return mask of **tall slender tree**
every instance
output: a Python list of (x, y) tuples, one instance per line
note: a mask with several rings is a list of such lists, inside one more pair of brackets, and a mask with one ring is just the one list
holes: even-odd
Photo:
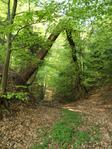
[[(6, 58), (5, 59), (3, 72), (2, 77), (1, 87), (2, 93), (5, 93), (6, 91), (7, 86), (8, 72), (10, 60), (11, 51), (12, 43), (12, 34), (10, 30), (7, 34), (7, 41), (6, 54)], [(17, 4), (17, 0), (13, 0), (12, 12), (11, 9), (11, 1), (9, 0), (8, 1), (7, 6), (8, 4), (7, 19), (8, 25), (10, 26), (14, 23), (14, 19), (16, 15)]]

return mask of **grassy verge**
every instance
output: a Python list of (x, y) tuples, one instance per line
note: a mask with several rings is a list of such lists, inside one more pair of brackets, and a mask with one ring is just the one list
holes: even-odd
[(67, 110), (63, 109), (62, 111), (62, 115), (61, 119), (56, 122), (53, 126), (50, 131), (49, 131), (45, 129), (41, 129), (40, 134), (42, 134), (40, 141), (40, 143), (32, 146), (31, 149), (69, 149), (67, 148), (76, 149), (82, 149), (85, 144), (92, 144), (100, 140), (100, 136), (99, 129), (97, 126), (92, 126), (86, 129), (81, 129), (84, 123), (83, 117), (81, 114)]

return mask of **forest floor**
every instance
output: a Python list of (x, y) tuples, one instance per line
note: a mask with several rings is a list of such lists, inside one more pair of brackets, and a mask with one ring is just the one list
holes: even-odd
[[(60, 108), (43, 106), (41, 105), (35, 105), (19, 104), (14, 104), (12, 107), (12, 114), (10, 114), (6, 117), (5, 115), (1, 121), (0, 119), (0, 149), (30, 149), (31, 145), (36, 144), (38, 144), (41, 140), (41, 134), (43, 130), (48, 133), (49, 131), (58, 119), (61, 119), (61, 110), (62, 108), (79, 113), (84, 115), (85, 122), (83, 124), (79, 129), (83, 130), (87, 129), (94, 125), (99, 127), (99, 129), (101, 136), (100, 141), (95, 144), (91, 144), (86, 146), (81, 147), (80, 149), (112, 149), (112, 86), (107, 86), (96, 90), (92, 91), (88, 97), (88, 98), (70, 103), (62, 105), (61, 106)], [(74, 149), (72, 146), (67, 149)], [(56, 149), (62, 149), (57, 147)]]
[(112, 149), (112, 86), (108, 86), (92, 91), (88, 98), (84, 100), (80, 100), (76, 102), (71, 103), (64, 106), (64, 108), (66, 108), (72, 111), (82, 113), (85, 115), (86, 119), (84, 127), (89, 127), (94, 124), (95, 124), (99, 127), (101, 135), (101, 139), (99, 143), (95, 145), (91, 146), (85, 147), (85, 149), (87, 148), (92, 149)]

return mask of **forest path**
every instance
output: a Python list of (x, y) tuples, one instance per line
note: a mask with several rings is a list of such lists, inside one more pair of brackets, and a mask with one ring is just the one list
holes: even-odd
[[(22, 104), (22, 105), (18, 103), (19, 104), (16, 104), (12, 105), (13, 113), (7, 117), (4, 117), (3, 120), (0, 120), (0, 149), (29, 149), (31, 145), (39, 142), (41, 138), (40, 133), (41, 135), (41, 128), (49, 131), (50, 127), (51, 129), (53, 124), (54, 123), (60, 118), (61, 114), (61, 107), (59, 108), (45, 106), (37, 105), (32, 104), (28, 106), (28, 104)], [(102, 136), (100, 144), (94, 144), (96, 145), (92, 148), (92, 146), (83, 148), (85, 149), (112, 149), (112, 86), (107, 86), (104, 88), (98, 89), (94, 91), (89, 95), (87, 99), (80, 100), (78, 101), (63, 105), (61, 106), (63, 107), (76, 112), (82, 113), (84, 116), (85, 121), (84, 122), (81, 129), (89, 128), (95, 124), (100, 127), (101, 136)]]
[(99, 126), (100, 127), (100, 131), (102, 136), (100, 144), (101, 145), (100, 148), (107, 149), (112, 149), (112, 86), (107, 86), (96, 90), (92, 91), (88, 98), (84, 100), (79, 100), (75, 102), (74, 102), (64, 105), (64, 108), (68, 109), (75, 112), (79, 112), (85, 115), (87, 119), (86, 126), (83, 127), (87, 127), (93, 124), (95, 124)]

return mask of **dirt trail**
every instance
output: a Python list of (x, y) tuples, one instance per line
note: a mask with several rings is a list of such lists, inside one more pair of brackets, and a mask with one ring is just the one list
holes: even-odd
[(102, 135), (101, 141), (99, 145), (93, 148), (102, 149), (112, 149), (112, 86), (108, 86), (104, 87), (100, 88), (102, 89), (98, 89), (92, 92), (87, 99), (83, 100), (79, 100), (79, 101), (68, 104), (63, 107), (73, 111), (78, 112), (85, 114), (87, 118), (87, 122), (86, 125), (87, 127), (91, 125), (91, 124), (95, 124), (100, 126), (100, 131)]
[[(32, 103), (32, 105), (28, 107), (29, 106), (25, 104), (23, 105), (19, 105), (15, 104), (12, 108), (13, 108), (13, 113), (7, 117), (0, 121), (0, 149), (29, 149), (31, 145), (32, 144), (37, 143), (40, 139), (38, 130), (43, 127), (47, 129), (51, 128), (53, 123), (60, 117), (60, 111), (58, 108), (52, 107), (42, 106), (36, 105), (35, 107)], [(87, 120), (84, 126), (83, 127), (85, 128), (90, 127), (94, 124), (99, 125), (100, 127), (100, 131), (102, 135), (102, 138), (100, 144), (95, 144), (95, 146), (87, 146), (83, 149), (112, 149), (112, 86), (107, 86), (107, 87), (99, 89), (96, 90), (91, 93), (87, 99), (80, 100), (69, 104), (64, 105), (64, 108), (66, 108), (73, 111), (82, 113), (86, 116), (85, 117)]]

